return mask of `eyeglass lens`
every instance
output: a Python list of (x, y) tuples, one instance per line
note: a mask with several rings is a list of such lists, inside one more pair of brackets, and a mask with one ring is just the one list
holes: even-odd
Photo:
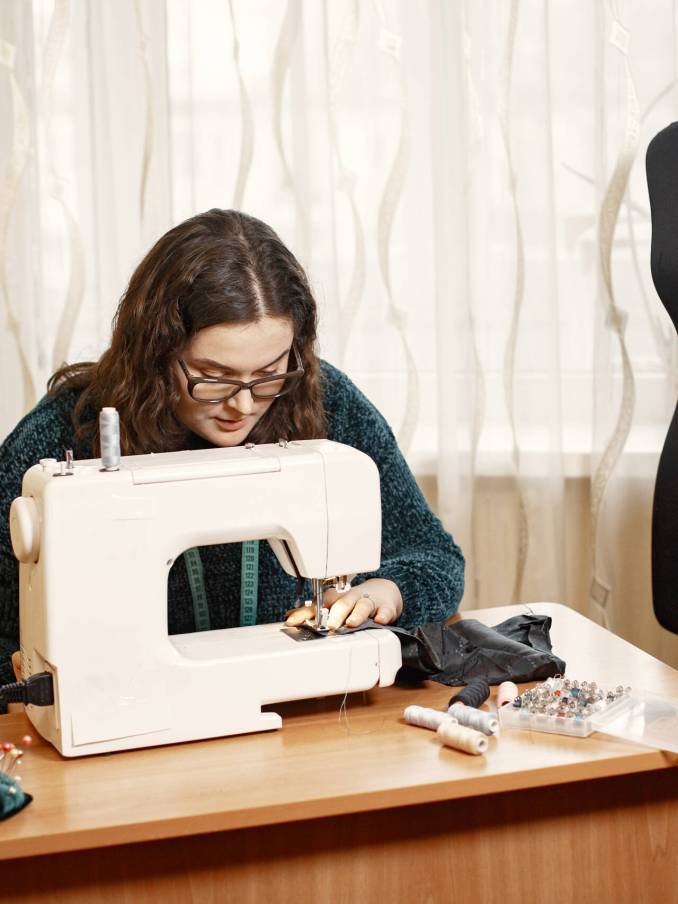
[[(241, 388), (239, 384), (233, 384), (226, 382), (203, 383), (199, 382), (194, 385), (192, 394), (194, 399), (201, 401), (222, 401), (233, 397)], [(251, 387), (252, 396), (256, 399), (266, 399), (274, 397), (284, 392), (289, 391), (297, 380), (297, 375), (282, 375), (269, 381), (263, 382)]]

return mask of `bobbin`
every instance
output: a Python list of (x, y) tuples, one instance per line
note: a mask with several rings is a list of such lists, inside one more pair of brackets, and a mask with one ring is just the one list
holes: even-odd
[(578, 681), (558, 677), (549, 679), (515, 697), (512, 703), (512, 708), (530, 714), (549, 717), (554, 720), (563, 719), (573, 719), (580, 722), (631, 692), (631, 688), (618, 685), (614, 690), (604, 691), (594, 682)]

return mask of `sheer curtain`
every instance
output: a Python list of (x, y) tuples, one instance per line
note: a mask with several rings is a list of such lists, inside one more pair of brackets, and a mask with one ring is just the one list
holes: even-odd
[(501, 600), (562, 599), (664, 659), (678, 663), (677, 639), (658, 627), (652, 615), (649, 560), (652, 493), (658, 457), (676, 398), (676, 336), (654, 293), (649, 272), (650, 221), (644, 170), (645, 148), (655, 132), (676, 118), (676, 7), (674, 3), (514, 3), (442, 5), (437, 56), (443, 85), (450, 86), (454, 104), (439, 103), (437, 161), (440, 210), (437, 233), (440, 386), (451, 391), (439, 396), (439, 483), (441, 512), (448, 523), (462, 515), (458, 534), (471, 560), (466, 605), (486, 605)]
[(200, 0), (6, 0), (0, 7), (0, 298), (5, 319), (0, 331), (0, 436), (41, 396), (48, 376), (61, 361), (96, 357), (106, 344), (113, 312), (133, 266), (155, 238), (177, 221), (212, 206), (239, 207), (271, 223), (306, 266), (320, 307), (322, 355), (347, 371), (389, 419), (417, 476), (468, 557), (466, 608), (543, 599), (563, 600), (668, 661), (678, 664), (678, 642), (655, 624), (651, 611), (649, 559), (651, 497), (656, 464), (676, 395), (675, 336), (650, 283), (649, 268), (650, 221), (643, 167), (644, 149), (654, 133), (678, 116), (675, 0), (630, 3), (409, 0)]

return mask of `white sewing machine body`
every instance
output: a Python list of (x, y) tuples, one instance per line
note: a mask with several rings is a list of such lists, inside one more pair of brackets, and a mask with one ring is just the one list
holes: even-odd
[(27, 706), (27, 714), (38, 731), (67, 757), (272, 729), (282, 726), (279, 714), (260, 711), (264, 704), (363, 690), (392, 683), (401, 664), (400, 644), (392, 632), (371, 630), (299, 643), (274, 624), (169, 636), (167, 625), (168, 572), (176, 558), (189, 547), (267, 538), (284, 570), (294, 575), (284, 540), (302, 577), (320, 579), (373, 571), (380, 564), (381, 520), (378, 470), (369, 457), (351, 448), (325, 440), (123, 457), (118, 471), (103, 471), (99, 460), (75, 462), (69, 470), (49, 460), (28, 470), (11, 514), (12, 541), (20, 562), (20, 613), (22, 678), (48, 670), (53, 676), (55, 702), (51, 707)]

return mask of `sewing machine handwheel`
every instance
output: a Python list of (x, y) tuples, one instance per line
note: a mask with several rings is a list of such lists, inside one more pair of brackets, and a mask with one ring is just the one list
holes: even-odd
[(15, 555), (20, 562), (25, 564), (36, 563), (38, 559), (40, 546), (40, 520), (37, 506), (33, 497), (16, 497), (12, 503), (10, 510), (10, 533), (13, 550)]

